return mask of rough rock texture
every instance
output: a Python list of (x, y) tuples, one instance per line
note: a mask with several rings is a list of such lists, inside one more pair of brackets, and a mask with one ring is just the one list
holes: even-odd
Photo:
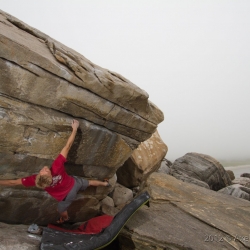
[(217, 191), (231, 184), (230, 178), (228, 174), (222, 165), (216, 160), (210, 156), (202, 154), (194, 153), (188, 153), (175, 161), (171, 167), (170, 174), (176, 178), (184, 181), (188, 182)]
[(250, 188), (245, 187), (239, 184), (233, 184), (235, 185), (231, 185), (218, 191), (218, 192), (230, 195), (250, 201)]
[(143, 183), (148, 177), (151, 173), (155, 171), (159, 168), (162, 161), (167, 152), (168, 148), (166, 144), (162, 140), (157, 130), (149, 139), (140, 144), (140, 146), (136, 149), (133, 152), (129, 159), (126, 161), (122, 167), (118, 169), (117, 174), (118, 182), (123, 185), (130, 188), (138, 186), (143, 185)]
[[(71, 122), (73, 118), (78, 119), (80, 124), (76, 138), (68, 157), (67, 170), (70, 174), (100, 179), (111, 178), (139, 144), (150, 137), (156, 130), (157, 126), (163, 119), (163, 113), (152, 103), (148, 99), (148, 94), (121, 75), (96, 65), (75, 51), (8, 14), (0, 10), (0, 179), (20, 178), (38, 172), (41, 167), (45, 165), (49, 166), (65, 144), (71, 132)], [(44, 224), (54, 216), (53, 212), (46, 210), (46, 206), (54, 209), (54, 201), (43, 195), (43, 191), (18, 189), (7, 189), (0, 187), (0, 201), (1, 211), (6, 211), (0, 215), (0, 220), (7, 221), (10, 215), (13, 215), (10, 220), (17, 223), (27, 223), (37, 217), (37, 222)], [(106, 196), (108, 191), (97, 189), (91, 190), (83, 194), (88, 197), (86, 201), (75, 201), (85, 205), (83, 209), (75, 204), (72, 209), (77, 213), (75, 219), (82, 218), (81, 212), (85, 212), (89, 216), (99, 211), (99, 200)], [(18, 211), (22, 211), (30, 216), (20, 215)], [(16, 208), (14, 212), (12, 205)]]
[(155, 130), (158, 123), (164, 119), (161, 111), (149, 101), (147, 93), (120, 75), (95, 65), (78, 53), (36, 30), (4, 12), (0, 12), (0, 66), (1, 72), (0, 77), (1, 131), (0, 152), (12, 154), (16, 153), (45, 159), (53, 159), (58, 153), (65, 142), (70, 130), (70, 122), (73, 117), (77, 117), (81, 123), (81, 134), (78, 135), (75, 154), (71, 156), (70, 161), (85, 166), (85, 174), (91, 176), (99, 172), (104, 168), (111, 168), (106, 173), (112, 176), (117, 168), (121, 166), (135, 148), (143, 141), (149, 138)]
[(161, 163), (160, 167), (157, 172), (165, 173), (168, 174), (170, 173), (170, 169), (172, 165), (172, 162), (164, 158)]
[(133, 197), (133, 193), (132, 190), (125, 187), (120, 184), (117, 183), (115, 186), (114, 190), (112, 194), (112, 198), (114, 201), (115, 206), (124, 205), (129, 202), (132, 201)]
[(116, 207), (105, 204), (103, 204), (101, 208), (102, 209), (102, 213), (105, 214), (112, 216), (115, 216), (120, 210), (117, 208)]
[(114, 202), (112, 198), (108, 196), (106, 197), (104, 197), (106, 198), (101, 201), (101, 205), (105, 205), (103, 204), (114, 207)]
[(3, 223), (0, 222), (0, 249), (3, 250), (12, 250), (16, 249), (21, 250), (38, 250), (40, 245), (41, 237), (41, 236), (30, 234), (27, 231), (28, 227), (25, 225), (15, 225), (15, 226)]
[(231, 170), (226, 170), (226, 171), (228, 174), (231, 180), (234, 180), (235, 178), (234, 172)]
[(120, 211), (116, 208), (115, 207), (114, 201), (111, 197), (107, 196), (106, 198), (101, 201), (101, 210), (103, 214), (112, 215), (110, 216), (114, 216)]
[(245, 177), (250, 178), (250, 173), (245, 173), (241, 174), (241, 177)]
[(160, 250), (169, 249), (173, 250), (182, 249), (208, 250), (237, 249), (250, 249), (250, 237), (249, 233), (250, 215), (249, 202), (247, 201), (213, 191), (178, 180), (169, 175), (161, 173), (153, 173), (147, 181), (147, 188), (151, 196), (150, 207), (144, 206), (136, 212), (126, 225), (119, 235), (119, 241), (122, 246), (121, 250), (147, 250), (156, 249)]
[(249, 186), (250, 184), (250, 178), (246, 177), (238, 177), (240, 178), (236, 178), (231, 182), (234, 184), (239, 184), (243, 186)]

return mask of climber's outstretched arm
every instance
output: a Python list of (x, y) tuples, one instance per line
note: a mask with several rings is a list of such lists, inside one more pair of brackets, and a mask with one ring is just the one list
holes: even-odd
[(62, 155), (66, 158), (67, 158), (68, 153), (74, 141), (77, 131), (77, 130), (79, 126), (79, 122), (77, 120), (73, 120), (72, 123), (72, 132), (68, 139), (67, 143), (66, 144), (60, 153)]
[(0, 180), (0, 185), (5, 186), (9, 186), (22, 185), (21, 177), (20, 179), (12, 180)]

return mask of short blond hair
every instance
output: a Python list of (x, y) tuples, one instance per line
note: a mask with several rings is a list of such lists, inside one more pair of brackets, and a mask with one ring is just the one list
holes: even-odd
[(43, 189), (50, 186), (52, 182), (52, 176), (46, 175), (41, 175), (39, 174), (36, 176), (35, 183), (38, 188), (42, 188)]

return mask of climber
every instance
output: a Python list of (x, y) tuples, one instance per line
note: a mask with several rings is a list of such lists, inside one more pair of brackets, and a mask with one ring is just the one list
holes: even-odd
[(58, 156), (52, 164), (51, 168), (45, 166), (41, 169), (39, 173), (26, 177), (14, 180), (0, 180), (0, 185), (12, 186), (17, 185), (22, 185), (26, 187), (36, 186), (46, 191), (54, 198), (58, 201), (57, 210), (61, 216), (57, 222), (58, 223), (62, 223), (69, 220), (67, 209), (76, 197), (78, 190), (85, 190), (89, 186), (104, 186), (108, 187), (110, 185), (107, 179), (103, 181), (95, 180), (89, 180), (82, 178), (74, 176), (69, 176), (66, 172), (64, 166), (69, 151), (73, 143), (79, 126), (79, 122), (77, 120), (73, 120), (71, 125), (72, 129), (71, 135), (69, 137), (66, 144), (63, 148)]

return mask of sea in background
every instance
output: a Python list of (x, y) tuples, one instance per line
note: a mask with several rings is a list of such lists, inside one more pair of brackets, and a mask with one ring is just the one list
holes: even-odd
[(235, 178), (241, 177), (240, 176), (241, 174), (246, 173), (250, 173), (250, 165), (240, 165), (238, 166), (231, 166), (223, 167), (227, 170), (232, 170), (234, 172)]

